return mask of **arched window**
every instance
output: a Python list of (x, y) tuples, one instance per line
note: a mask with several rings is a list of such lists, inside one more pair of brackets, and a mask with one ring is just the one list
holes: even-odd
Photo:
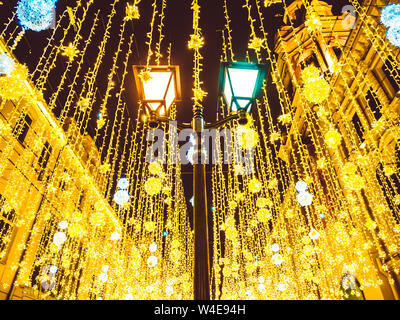
[(342, 277), (341, 284), (341, 290), (343, 295), (343, 299), (346, 300), (365, 300), (365, 297), (363, 292), (360, 288), (360, 284), (356, 278), (356, 277), (349, 273), (347, 273)]

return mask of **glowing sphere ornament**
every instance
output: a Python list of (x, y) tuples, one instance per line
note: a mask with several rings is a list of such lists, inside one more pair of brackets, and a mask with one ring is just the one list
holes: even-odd
[(108, 277), (106, 273), (101, 273), (99, 276), (99, 281), (104, 282), (102, 283), (106, 283), (108, 281)]
[(260, 192), (262, 188), (262, 184), (258, 179), (254, 178), (249, 182), (248, 187), (250, 192), (252, 193), (256, 193)]
[(117, 232), (113, 232), (110, 237), (110, 240), (115, 241), (117, 241), (121, 239), (121, 234)]
[(321, 103), (327, 99), (329, 95), (330, 91), (330, 87), (327, 81), (321, 76), (319, 69), (312, 65), (305, 68), (302, 72), (302, 77), (304, 82), (304, 86), (303, 91), (306, 99), (313, 103), (317, 104)]
[(262, 293), (265, 293), (266, 289), (266, 288), (265, 284), (262, 283), (258, 285), (257, 290)]
[(308, 186), (306, 182), (301, 180), (296, 183), (295, 188), (298, 192), (303, 192), (307, 190), (308, 188)]
[(27, 80), (29, 71), (26, 66), (20, 64), (16, 64), (11, 72), (8, 76), (0, 77), (0, 96), (5, 99), (12, 100), (16, 100), (21, 98), (26, 92), (25, 81)]
[(281, 255), (277, 253), (272, 256), (271, 261), (274, 265), (280, 265), (282, 264), (284, 260), (282, 256), (283, 255)]
[(300, 192), (297, 196), (297, 200), (298, 202), (302, 207), (311, 205), (312, 204), (313, 196), (307, 191), (303, 191), (305, 192)]
[(59, 229), (63, 230), (68, 228), (68, 222), (64, 220), (65, 221), (61, 221), (58, 225)]
[(155, 256), (151, 256), (147, 259), (147, 263), (148, 267), (152, 268), (156, 266), (158, 261), (157, 257)]
[(229, 208), (232, 209), (236, 209), (237, 207), (238, 206), (236, 201), (230, 201), (229, 204)]
[(144, 186), (145, 190), (148, 194), (148, 195), (153, 196), (159, 193), (162, 189), (162, 181), (159, 179), (154, 177), (150, 177), (146, 182)]
[(102, 267), (102, 271), (105, 273), (107, 273), (109, 269), (109, 266), (107, 265), (103, 265)]
[(129, 21), (133, 19), (139, 19), (140, 17), (139, 9), (137, 5), (133, 4), (131, 4), (127, 3), (126, 10), (126, 17), (123, 19)]
[(380, 20), (382, 24), (386, 26), (387, 28), (392, 27), (400, 27), (400, 4), (393, 3), (384, 7), (381, 12), (381, 16)]
[(118, 184), (117, 182), (117, 187), (120, 189), (124, 190), (128, 189), (129, 185), (129, 181), (128, 179), (124, 177), (124, 178), (119, 179)]
[(306, 82), (311, 81), (320, 77), (320, 70), (316, 67), (313, 65), (311, 65), (307, 67), (302, 71), (302, 78), (304, 82)]
[(304, 94), (308, 101), (318, 104), (321, 103), (327, 99), (329, 95), (330, 91), (330, 87), (328, 83), (325, 79), (321, 78), (318, 78), (307, 83), (304, 87)]
[(319, 232), (314, 229), (312, 229), (309, 234), (310, 239), (313, 240), (317, 240), (319, 237), (320, 236)]
[(167, 296), (171, 296), (172, 295), (174, 291), (172, 286), (167, 286), (166, 288), (166, 292)]
[(128, 202), (129, 202), (129, 195), (128, 191), (124, 190), (118, 190), (114, 195), (113, 200), (120, 206), (122, 206)]
[(93, 211), (90, 217), (89, 220), (92, 225), (96, 227), (100, 227), (100, 228), (104, 226), (106, 221), (105, 222), (106, 218), (104, 212), (100, 210)]
[(277, 286), (277, 290), (280, 291), (286, 291), (286, 285), (281, 283), (282, 284), (278, 284)]
[(158, 247), (156, 243), (152, 243), (149, 247), (149, 251), (153, 253), (157, 251)]
[(58, 271), (58, 267), (54, 265), (51, 265), (49, 269), (50, 273), (54, 274)]
[(149, 170), (150, 174), (158, 176), (161, 176), (163, 173), (163, 169), (162, 165), (158, 162), (153, 162), (149, 164)]
[(72, 237), (81, 238), (85, 234), (85, 230), (82, 226), (82, 225), (78, 223), (74, 223), (70, 225), (68, 229), (68, 234)]
[(3, 74), (8, 75), (13, 71), (15, 64), (14, 60), (10, 57), (9, 56), (7, 53), (4, 52), (0, 54), (0, 74)]
[(257, 218), (260, 222), (267, 223), (272, 217), (271, 211), (266, 208), (262, 208), (257, 211)]
[(58, 232), (54, 234), (53, 241), (57, 246), (61, 246), (67, 239), (67, 237), (65, 233), (63, 232)]
[(263, 197), (259, 198), (258, 198), (256, 202), (256, 206), (259, 208), (264, 208), (269, 205), (269, 203), (268, 199), (267, 199)]
[(62, 49), (63, 50), (62, 55), (66, 56), (68, 57), (70, 62), (72, 62), (76, 56), (79, 52), (79, 50), (71, 43), (67, 46), (63, 46)]
[(16, 13), (18, 20), (20, 24), (23, 29), (29, 29), (38, 32), (48, 29), (51, 27), (55, 20), (55, 16), (56, 0), (20, 0), (17, 5), (16, 9)]
[(400, 26), (395, 26), (397, 27), (390, 27), (387, 31), (386, 36), (390, 43), (395, 46), (400, 47)]
[(272, 251), (276, 253), (277, 252), (281, 249), (280, 248), (278, 244), (274, 243), (273, 245), (272, 243)]
[(245, 127), (246, 126), (238, 126), (235, 133), (236, 137), (236, 141), (239, 146), (244, 149), (253, 149), (257, 144), (259, 140), (259, 138), (258, 134), (254, 129)]
[(341, 134), (336, 130), (334, 128), (330, 128), (324, 137), (324, 140), (327, 146), (332, 149), (338, 147), (341, 142), (342, 138)]

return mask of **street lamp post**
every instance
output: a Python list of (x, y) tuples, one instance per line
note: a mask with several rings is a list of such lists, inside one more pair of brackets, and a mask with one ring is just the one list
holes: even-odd
[[(235, 119), (242, 125), (246, 124), (248, 120), (247, 115), (250, 111), (254, 101), (260, 93), (265, 75), (265, 65), (242, 62), (222, 63), (220, 74), (219, 92), (223, 96), (231, 114), (227, 117), (215, 123), (206, 123), (203, 114), (204, 107), (196, 104), (193, 108), (193, 118), (191, 124), (178, 124), (178, 129), (192, 128), (196, 136), (196, 151), (193, 163), (193, 184), (194, 206), (193, 222), (194, 226), (194, 300), (210, 300), (210, 277), (209, 254), (208, 219), (206, 177), (205, 163), (201, 162), (202, 144), (202, 135), (205, 129), (220, 127)], [(180, 99), (179, 66), (134, 66), (134, 75), (139, 98), (145, 105), (145, 110), (148, 117), (149, 127), (156, 128), (160, 122), (169, 122), (169, 109), (172, 104)]]

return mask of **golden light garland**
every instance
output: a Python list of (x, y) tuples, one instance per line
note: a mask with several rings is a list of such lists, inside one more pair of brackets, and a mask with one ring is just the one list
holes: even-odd
[[(275, 48), (269, 48), (261, 2), (242, 0), (243, 9), (247, 16), (251, 36), (244, 42), (251, 51), (246, 56), (271, 65), (271, 77), (278, 93), (278, 101), (272, 105), (271, 94), (264, 86), (262, 97), (255, 102), (254, 120), (246, 127), (228, 124), (229, 129), (238, 131), (232, 164), (217, 163), (212, 169), (212, 215), (213, 259), (211, 274), (213, 299), (328, 299), (395, 298), (398, 293), (399, 279), (400, 207), (398, 156), (396, 152), (399, 120), (395, 87), (400, 85), (398, 50), (387, 41), (384, 28), (371, 7), (352, 0), (357, 16), (356, 30), (348, 30), (325, 7), (308, 0), (299, 1), (306, 9), (305, 23), (298, 27), (295, 23), (295, 6), (285, 1), (263, 1), (267, 7), (280, 2), (285, 10), (285, 26), (277, 30)], [(188, 217), (179, 161), (173, 163), (170, 158), (175, 134), (163, 146), (168, 162), (163, 164), (153, 158), (147, 163), (143, 156), (148, 146), (146, 125), (139, 121), (143, 106), (139, 104), (136, 119), (129, 118), (124, 98), (134, 35), (127, 29), (127, 22), (141, 19), (138, 0), (127, 4), (116, 0), (110, 5), (104, 34), (96, 40), (99, 12), (92, 12), (93, 1), (68, 9), (60, 17), (37, 66), (31, 74), (20, 62), (10, 74), (0, 78), (1, 115), (0, 128), (1, 142), (0, 173), (7, 178), (0, 190), (2, 231), (0, 256), (5, 265), (0, 291), (22, 294), (22, 285), (30, 296), (39, 299), (193, 299), (193, 234)], [(200, 78), (205, 40), (200, 27), (200, 5), (192, 0), (193, 32), (185, 41), (193, 53), (193, 103), (200, 104), (206, 95)], [(147, 67), (154, 56), (157, 64), (161, 63), (167, 3), (163, 0), (159, 11), (155, 0), (147, 41)], [(230, 11), (233, 2), (224, 1), (225, 32), (222, 43), (223, 61), (234, 60)], [(60, 55), (67, 57), (67, 66), (58, 76), (47, 104), (43, 94)], [(127, 202), (120, 206), (112, 200), (116, 180), (123, 177), (129, 181)], [(11, 55), (15, 44), (21, 44), (21, 34), (9, 32), (14, 19), (10, 19), (1, 35), (9, 33), (7, 45), (1, 40), (1, 50)], [(112, 26), (119, 24), (118, 45), (113, 52), (111, 65), (104, 66)], [(97, 114), (94, 138), (87, 136), (91, 114)], [(102, 73), (107, 74), (106, 92), (100, 92), (97, 83)], [(97, 50), (97, 58), (88, 66), (84, 62), (91, 49)], [(222, 141), (215, 139), (216, 154), (224, 155)], [(254, 158), (239, 162), (238, 152), (243, 156), (254, 151)], [(282, 114), (275, 120), (272, 110), (278, 104)], [(217, 117), (229, 115), (222, 102)], [(176, 119), (177, 107), (172, 105), (170, 119)], [(145, 81), (150, 79), (146, 69), (140, 76)], [(91, 30), (86, 39), (81, 38), (82, 30)], [(58, 118), (51, 111), (61, 107)], [(171, 43), (168, 49), (168, 64), (171, 58)], [(158, 30), (158, 40), (154, 42), (154, 30)], [(19, 237), (11, 236), (17, 226)]]

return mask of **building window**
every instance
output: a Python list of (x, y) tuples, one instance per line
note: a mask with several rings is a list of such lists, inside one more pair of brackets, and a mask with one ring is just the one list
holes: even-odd
[(389, 55), (388, 60), (387, 58), (383, 65), (382, 69), (385, 75), (389, 81), (395, 92), (398, 92), (400, 89), (400, 72), (399, 68), (397, 68), (395, 63), (393, 57)]
[(341, 54), (342, 56), (342, 52), (341, 48), (337, 47), (332, 47), (333, 50), (338, 60), (340, 60)]
[(47, 167), (50, 156), (52, 152), (52, 147), (46, 140), (46, 142), (39, 158), (38, 163), (41, 169), (40, 170), (39, 176), (37, 180), (42, 181), (44, 176), (45, 170)]
[(365, 297), (363, 292), (360, 288), (360, 284), (356, 278), (352, 275), (348, 273), (342, 277), (341, 284), (341, 291), (343, 295), (343, 299), (346, 300), (365, 300)]
[(320, 69), (320, 65), (316, 54), (317, 53), (313, 52), (301, 63), (302, 69), (306, 68), (308, 66), (313, 65), (319, 69)]
[(357, 113), (358, 112), (355, 112), (352, 119), (352, 122), (354, 126), (361, 143), (364, 141), (364, 129), (361, 122), (359, 117)]
[(366, 95), (366, 99), (369, 106), (373, 114), (375, 119), (378, 120), (380, 119), (382, 115), (380, 111), (380, 107), (381, 105), (379, 100), (376, 94), (374, 93), (372, 88), (370, 88), (367, 93)]
[(4, 197), (0, 194), (0, 205), (1, 209), (0, 216), (0, 260), (2, 263), (6, 259), (8, 251), (10, 248), (11, 243), (13, 234), (16, 214), (14, 209), (10, 209), (5, 207), (5, 201)]
[(22, 145), (24, 142), (30, 127), (32, 123), (32, 120), (28, 114), (25, 114), (24, 116), (19, 119), (15, 127), (14, 126), (13, 134)]
[(64, 169), (64, 172), (61, 178), (61, 180), (59, 184), (59, 188), (63, 191), (65, 191), (65, 190), (67, 183), (66, 178), (68, 175), (67, 169)]

